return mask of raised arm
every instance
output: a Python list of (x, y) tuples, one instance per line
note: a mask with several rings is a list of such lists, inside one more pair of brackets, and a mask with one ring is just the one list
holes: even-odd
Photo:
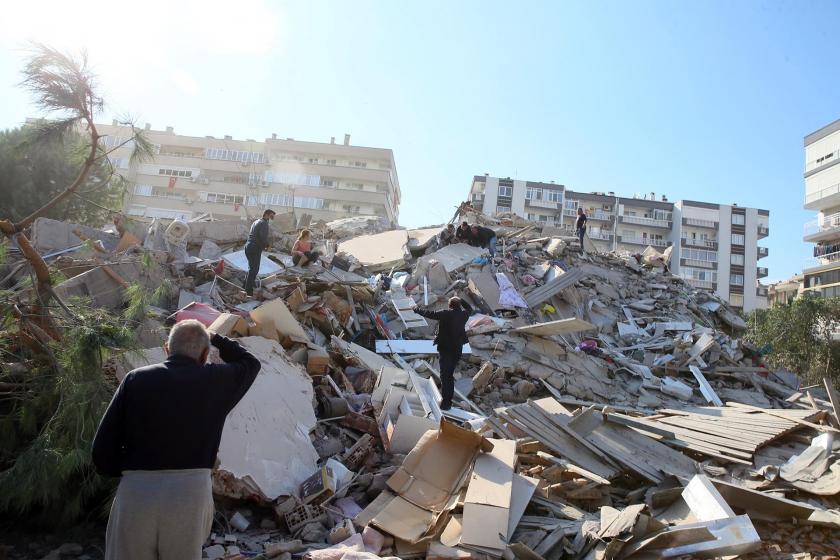
[(443, 319), (450, 311), (448, 310), (437, 311), (433, 311), (423, 307), (416, 307), (414, 310), (417, 314), (422, 316), (428, 318), (439, 321)]
[(227, 404), (229, 410), (233, 408), (249, 390), (261, 368), (261, 362), (237, 342), (226, 337), (213, 333), (211, 337), (211, 344), (217, 348), (221, 358), (226, 364), (217, 364), (212, 366), (214, 377), (218, 384), (223, 401)]

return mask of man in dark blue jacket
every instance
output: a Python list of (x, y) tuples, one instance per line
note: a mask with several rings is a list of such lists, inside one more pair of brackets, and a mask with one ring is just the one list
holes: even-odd
[[(164, 363), (142, 367), (127, 374), (114, 395), (103, 417), (93, 441), (92, 458), (97, 471), (104, 475), (122, 477), (111, 510), (106, 535), (106, 560), (201, 559), (202, 545), (210, 533), (213, 516), (213, 505), (210, 473), (215, 463), (226, 416), (249, 390), (261, 367), (259, 360), (235, 341), (209, 332), (197, 320), (178, 322), (172, 329), (166, 347), (168, 358)], [(223, 364), (206, 364), (211, 344), (218, 348)]]
[(249, 235), (244, 248), (245, 254), (248, 261), (249, 268), (245, 284), (245, 290), (247, 295), (252, 296), (260, 266), (262, 252), (270, 247), (270, 228), (269, 221), (274, 219), (276, 213), (272, 210), (268, 209), (264, 211), (262, 219), (255, 220), (250, 228)]
[(454, 372), (462, 355), (463, 345), (468, 342), (465, 327), (468, 320), (473, 311), (470, 305), (458, 297), (451, 297), (448, 302), (448, 309), (443, 311), (434, 311), (424, 308), (415, 308), (416, 314), (438, 321), (437, 331), (434, 343), (437, 347), (439, 355), (442, 392), (442, 399), (440, 407), (443, 411), (451, 408), (454, 391)]

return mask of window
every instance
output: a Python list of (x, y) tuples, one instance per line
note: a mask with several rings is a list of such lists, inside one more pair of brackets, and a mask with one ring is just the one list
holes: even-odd
[(574, 200), (566, 200), (564, 203), (564, 209), (577, 211), (576, 210), (578, 206), (578, 201)]
[(286, 194), (270, 193), (265, 193), (260, 195), (259, 200), (261, 204), (272, 206), (291, 206), (291, 196)]
[(367, 167), (367, 163), (362, 161), (354, 161), (353, 163), (352, 161), (352, 166), (358, 167), (365, 168)]
[(202, 192), (200, 195), (201, 200), (209, 203), (226, 204), (243, 204), (245, 200), (244, 195), (237, 195), (225, 193), (211, 192)]
[(561, 202), (563, 197), (563, 192), (554, 190), (545, 190), (544, 192), (546, 200), (552, 202)]
[(742, 234), (731, 234), (731, 243), (734, 245), (744, 245), (745, 243), (745, 236)]
[(537, 215), (533, 213), (527, 213), (526, 215), (526, 219), (530, 221), (536, 221), (537, 219)]
[(350, 187), (359, 190), (363, 190), (364, 186), (364, 184), (362, 183), (350, 183)]
[(188, 170), (168, 169), (161, 168), (157, 171), (159, 175), (179, 177), (192, 177), (192, 171)]
[(313, 209), (320, 209), (324, 207), (324, 199), (308, 197), (295, 197), (294, 202), (294, 206), (298, 208)]
[(731, 223), (735, 225), (744, 225), (745, 223), (745, 215), (741, 214), (737, 214), (733, 213), (731, 216)]
[(335, 166), (336, 164), (336, 160), (334, 159), (328, 159), (327, 161), (326, 159), (326, 164), (329, 165)]
[(653, 218), (657, 220), (670, 221), (672, 220), (672, 212), (658, 209), (654, 209), (653, 214)]
[(309, 158), (308, 159), (308, 163), (313, 164), (318, 164), (320, 159), (311, 157)]
[(702, 281), (711, 282), (717, 282), (717, 272), (715, 271), (685, 267), (683, 273), (684, 277)]
[(741, 274), (732, 274), (730, 277), (730, 284), (732, 285), (739, 286), (743, 286), (744, 284), (744, 276)]
[(745, 263), (745, 258), (743, 254), (731, 254), (730, 257), (730, 261), (732, 265), (738, 265), (743, 266)]
[(141, 196), (152, 196), (153, 189), (151, 185), (136, 184), (134, 188), (134, 194)]
[(335, 181), (331, 179), (322, 179), (321, 184), (322, 186), (331, 187), (335, 187)]
[(270, 182), (288, 184), (312, 186), (320, 186), (322, 183), (321, 176), (317, 175), (295, 174), (275, 173), (266, 172), (265, 179)]
[(512, 197), (513, 191), (513, 187), (511, 186), (499, 186), (499, 194), (497, 194), (501, 197), (508, 197), (508, 198)]
[(507, 206), (497, 206), (497, 213), (507, 213), (511, 212), (511, 208)]
[(528, 187), (526, 190), (526, 200), (542, 200), (542, 189)]
[(112, 166), (117, 169), (126, 169), (129, 167), (127, 158), (113, 158), (110, 160)]
[(730, 305), (737, 307), (743, 307), (744, 303), (744, 298), (743, 294), (731, 294), (729, 299)]
[(548, 220), (548, 216), (544, 215), (539, 215), (539, 221), (543, 222), (547, 222)]
[(683, 258), (707, 262), (718, 262), (717, 253), (714, 251), (684, 248), (681, 254)]
[(205, 150), (205, 158), (208, 159), (234, 161), (245, 163), (265, 163), (265, 154), (261, 152), (252, 152), (246, 151), (230, 150), (223, 148), (209, 148)]

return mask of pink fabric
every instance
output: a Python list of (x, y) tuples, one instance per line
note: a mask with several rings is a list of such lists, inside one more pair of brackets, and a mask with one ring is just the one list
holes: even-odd
[(196, 302), (192, 302), (176, 312), (176, 323), (188, 319), (194, 319), (209, 327), (222, 313), (207, 304)]

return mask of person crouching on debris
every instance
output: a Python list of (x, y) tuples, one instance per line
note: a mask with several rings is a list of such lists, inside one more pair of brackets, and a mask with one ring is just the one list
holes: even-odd
[(244, 249), (249, 268), (244, 288), (248, 296), (252, 296), (257, 276), (259, 271), (262, 252), (270, 247), (270, 230), (269, 221), (274, 219), (276, 213), (272, 210), (268, 209), (263, 212), (263, 217), (253, 222)]
[(455, 229), (453, 224), (449, 224), (438, 234), (439, 246), (444, 247), (456, 242), (455, 233)]
[(472, 231), (467, 221), (463, 221), (459, 226), (456, 231), (456, 238), (455, 242), (465, 243), (472, 244), (473, 238)]
[(491, 260), (495, 257), (497, 237), (495, 232), (489, 228), (475, 224), (471, 229), (472, 235), (476, 246), (487, 249), (489, 251)]
[(448, 309), (443, 311), (432, 311), (428, 309), (415, 307), (416, 314), (438, 321), (437, 333), (434, 342), (438, 349), (442, 391), (442, 400), (439, 407), (444, 411), (451, 408), (454, 391), (454, 372), (462, 355), (463, 345), (468, 342), (465, 327), (469, 317), (473, 312), (472, 307), (459, 297), (451, 297), (448, 302)]
[[(113, 397), (98, 427), (92, 446), (93, 463), (100, 474), (121, 478), (112, 506), (106, 532), (105, 560), (199, 560), (202, 556), (202, 545), (210, 534), (214, 512), (210, 474), (216, 460), (226, 416), (249, 390), (261, 367), (260, 361), (235, 341), (208, 331), (198, 320), (184, 320), (173, 326), (165, 347), (168, 357), (165, 362), (136, 369), (126, 375)], [(223, 364), (206, 364), (211, 344), (217, 348)]]
[(292, 258), (295, 266), (306, 266), (312, 262), (316, 262), (321, 255), (317, 252), (311, 250), (311, 232), (306, 229), (302, 230), (294, 244), (292, 250)]
[(580, 242), (581, 250), (583, 250), (584, 244), (584, 236), (586, 231), (586, 227), (587, 217), (584, 212), (582, 208), (579, 207), (577, 210), (577, 218), (575, 224), (576, 234)]

